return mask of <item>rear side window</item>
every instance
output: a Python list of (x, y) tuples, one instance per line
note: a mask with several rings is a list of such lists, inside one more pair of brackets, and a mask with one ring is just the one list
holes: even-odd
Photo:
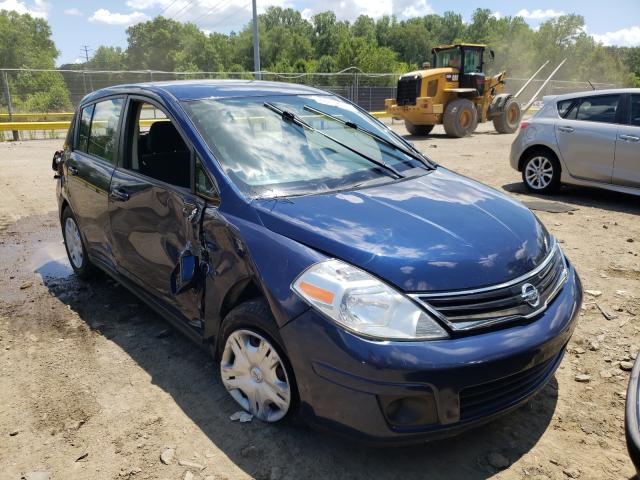
[(602, 96), (587, 97), (582, 99), (577, 110), (576, 120), (608, 123), (616, 123), (616, 117), (620, 96), (618, 95), (604, 95)]
[(77, 149), (84, 152), (87, 152), (87, 148), (89, 135), (90, 131), (91, 121), (94, 109), (94, 104), (82, 109), (82, 111), (79, 123), (79, 129), (78, 142)]
[(564, 100), (557, 102), (557, 107), (559, 116), (562, 118), (566, 118), (567, 113), (569, 112), (570, 108), (574, 102), (574, 99), (567, 99), (569, 100)]
[(87, 152), (102, 158), (111, 163), (115, 163), (114, 151), (118, 140), (118, 127), (123, 105), (123, 99), (112, 99), (96, 103), (91, 123)]
[(631, 113), (630, 124), (636, 126), (640, 126), (640, 95), (631, 95)]

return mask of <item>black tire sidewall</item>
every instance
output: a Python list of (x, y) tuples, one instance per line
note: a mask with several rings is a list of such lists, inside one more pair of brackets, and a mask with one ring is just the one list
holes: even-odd
[[(445, 110), (443, 122), (447, 135), (460, 138), (470, 135), (477, 127), (477, 110), (473, 102), (467, 99), (461, 98), (450, 101)], [(469, 126), (465, 129), (460, 126), (460, 118), (465, 110), (469, 111), (473, 117)]]
[[(560, 185), (560, 167), (556, 158), (546, 152), (535, 151), (529, 154), (522, 165), (522, 180), (527, 190), (533, 193), (548, 194), (557, 191)], [(526, 176), (526, 169), (531, 160), (536, 157), (544, 157), (551, 163), (553, 170), (552, 178), (549, 184), (543, 188), (540, 189), (532, 187), (527, 181)]]
[(227, 339), (232, 333), (238, 330), (249, 330), (263, 337), (270, 342), (277, 352), (284, 365), (290, 385), (291, 395), (291, 402), (287, 414), (280, 420), (273, 423), (281, 423), (287, 421), (297, 422), (300, 403), (296, 378), (285, 347), (272, 314), (266, 302), (262, 299), (246, 301), (233, 309), (224, 319), (220, 328), (215, 357), (219, 366), (221, 366), (221, 359)]
[[(82, 278), (88, 278), (93, 272), (93, 267), (89, 260), (83, 236), (78, 223), (70, 207), (66, 206), (62, 214), (61, 219), (62, 234), (65, 248), (69, 262), (75, 274)], [(76, 267), (71, 259), (67, 243), (66, 232), (66, 223), (69, 218), (76, 224), (76, 227), (80, 233), (81, 242), (83, 254), (83, 260), (80, 268)]]

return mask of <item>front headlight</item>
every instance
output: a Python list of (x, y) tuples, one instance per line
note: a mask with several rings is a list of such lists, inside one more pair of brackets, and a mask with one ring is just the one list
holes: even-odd
[(366, 272), (339, 260), (333, 259), (314, 264), (302, 273), (292, 284), (292, 289), (312, 306), (320, 311), (348, 330), (367, 336), (388, 340), (430, 340), (447, 338), (448, 334), (436, 321), (405, 296)]

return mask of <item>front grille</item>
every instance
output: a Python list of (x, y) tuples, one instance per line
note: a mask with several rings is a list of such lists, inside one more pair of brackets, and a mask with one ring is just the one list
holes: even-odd
[(527, 396), (540, 387), (551, 375), (555, 370), (563, 356), (564, 348), (559, 354), (535, 366), (515, 374), (496, 380), (462, 389), (459, 394), (460, 404), (460, 419), (465, 420), (506, 408)]
[(421, 85), (421, 77), (418, 75), (412, 75), (410, 76), (406, 76), (400, 77), (397, 87), (396, 103), (400, 106), (409, 105), (416, 105), (416, 98), (420, 95)]
[[(455, 331), (467, 331), (499, 324), (532, 318), (542, 312), (555, 297), (567, 279), (567, 265), (559, 246), (555, 243), (550, 253), (539, 266), (528, 274), (505, 284), (468, 291), (454, 292), (414, 294), (410, 295)], [(537, 292), (537, 303), (535, 299), (535, 292)]]

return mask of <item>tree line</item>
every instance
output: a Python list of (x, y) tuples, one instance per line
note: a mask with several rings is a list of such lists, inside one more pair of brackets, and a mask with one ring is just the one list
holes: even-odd
[[(401, 20), (393, 16), (384, 16), (377, 19), (362, 15), (352, 22), (340, 20), (330, 11), (319, 13), (307, 20), (299, 12), (289, 8), (271, 7), (259, 17), (261, 65), (263, 70), (285, 73), (337, 72), (353, 66), (365, 72), (403, 73), (417, 68), (431, 57), (430, 50), (437, 45), (465, 42), (486, 44), (495, 51), (495, 60), (487, 64), (488, 73), (504, 70), (512, 77), (526, 77), (548, 59), (553, 66), (568, 58), (556, 79), (613, 83), (623, 86), (640, 86), (640, 48), (603, 47), (586, 33), (584, 18), (573, 13), (543, 22), (536, 31), (520, 16), (496, 18), (489, 9), (477, 9), (467, 24), (459, 13), (448, 12)], [(227, 34), (204, 32), (195, 25), (159, 16), (127, 28), (127, 48), (101, 45), (87, 63), (61, 65), (60, 69), (93, 70), (140, 70), (230, 72), (253, 71), (252, 24), (248, 24), (240, 31)], [(0, 67), (52, 68), (59, 53), (51, 39), (51, 29), (46, 21), (2, 10), (0, 17)], [(12, 77), (14, 90), (25, 93), (16, 99), (20, 107), (30, 110), (62, 108), (70, 97), (64, 93), (65, 82), (62, 76), (25, 73)]]

